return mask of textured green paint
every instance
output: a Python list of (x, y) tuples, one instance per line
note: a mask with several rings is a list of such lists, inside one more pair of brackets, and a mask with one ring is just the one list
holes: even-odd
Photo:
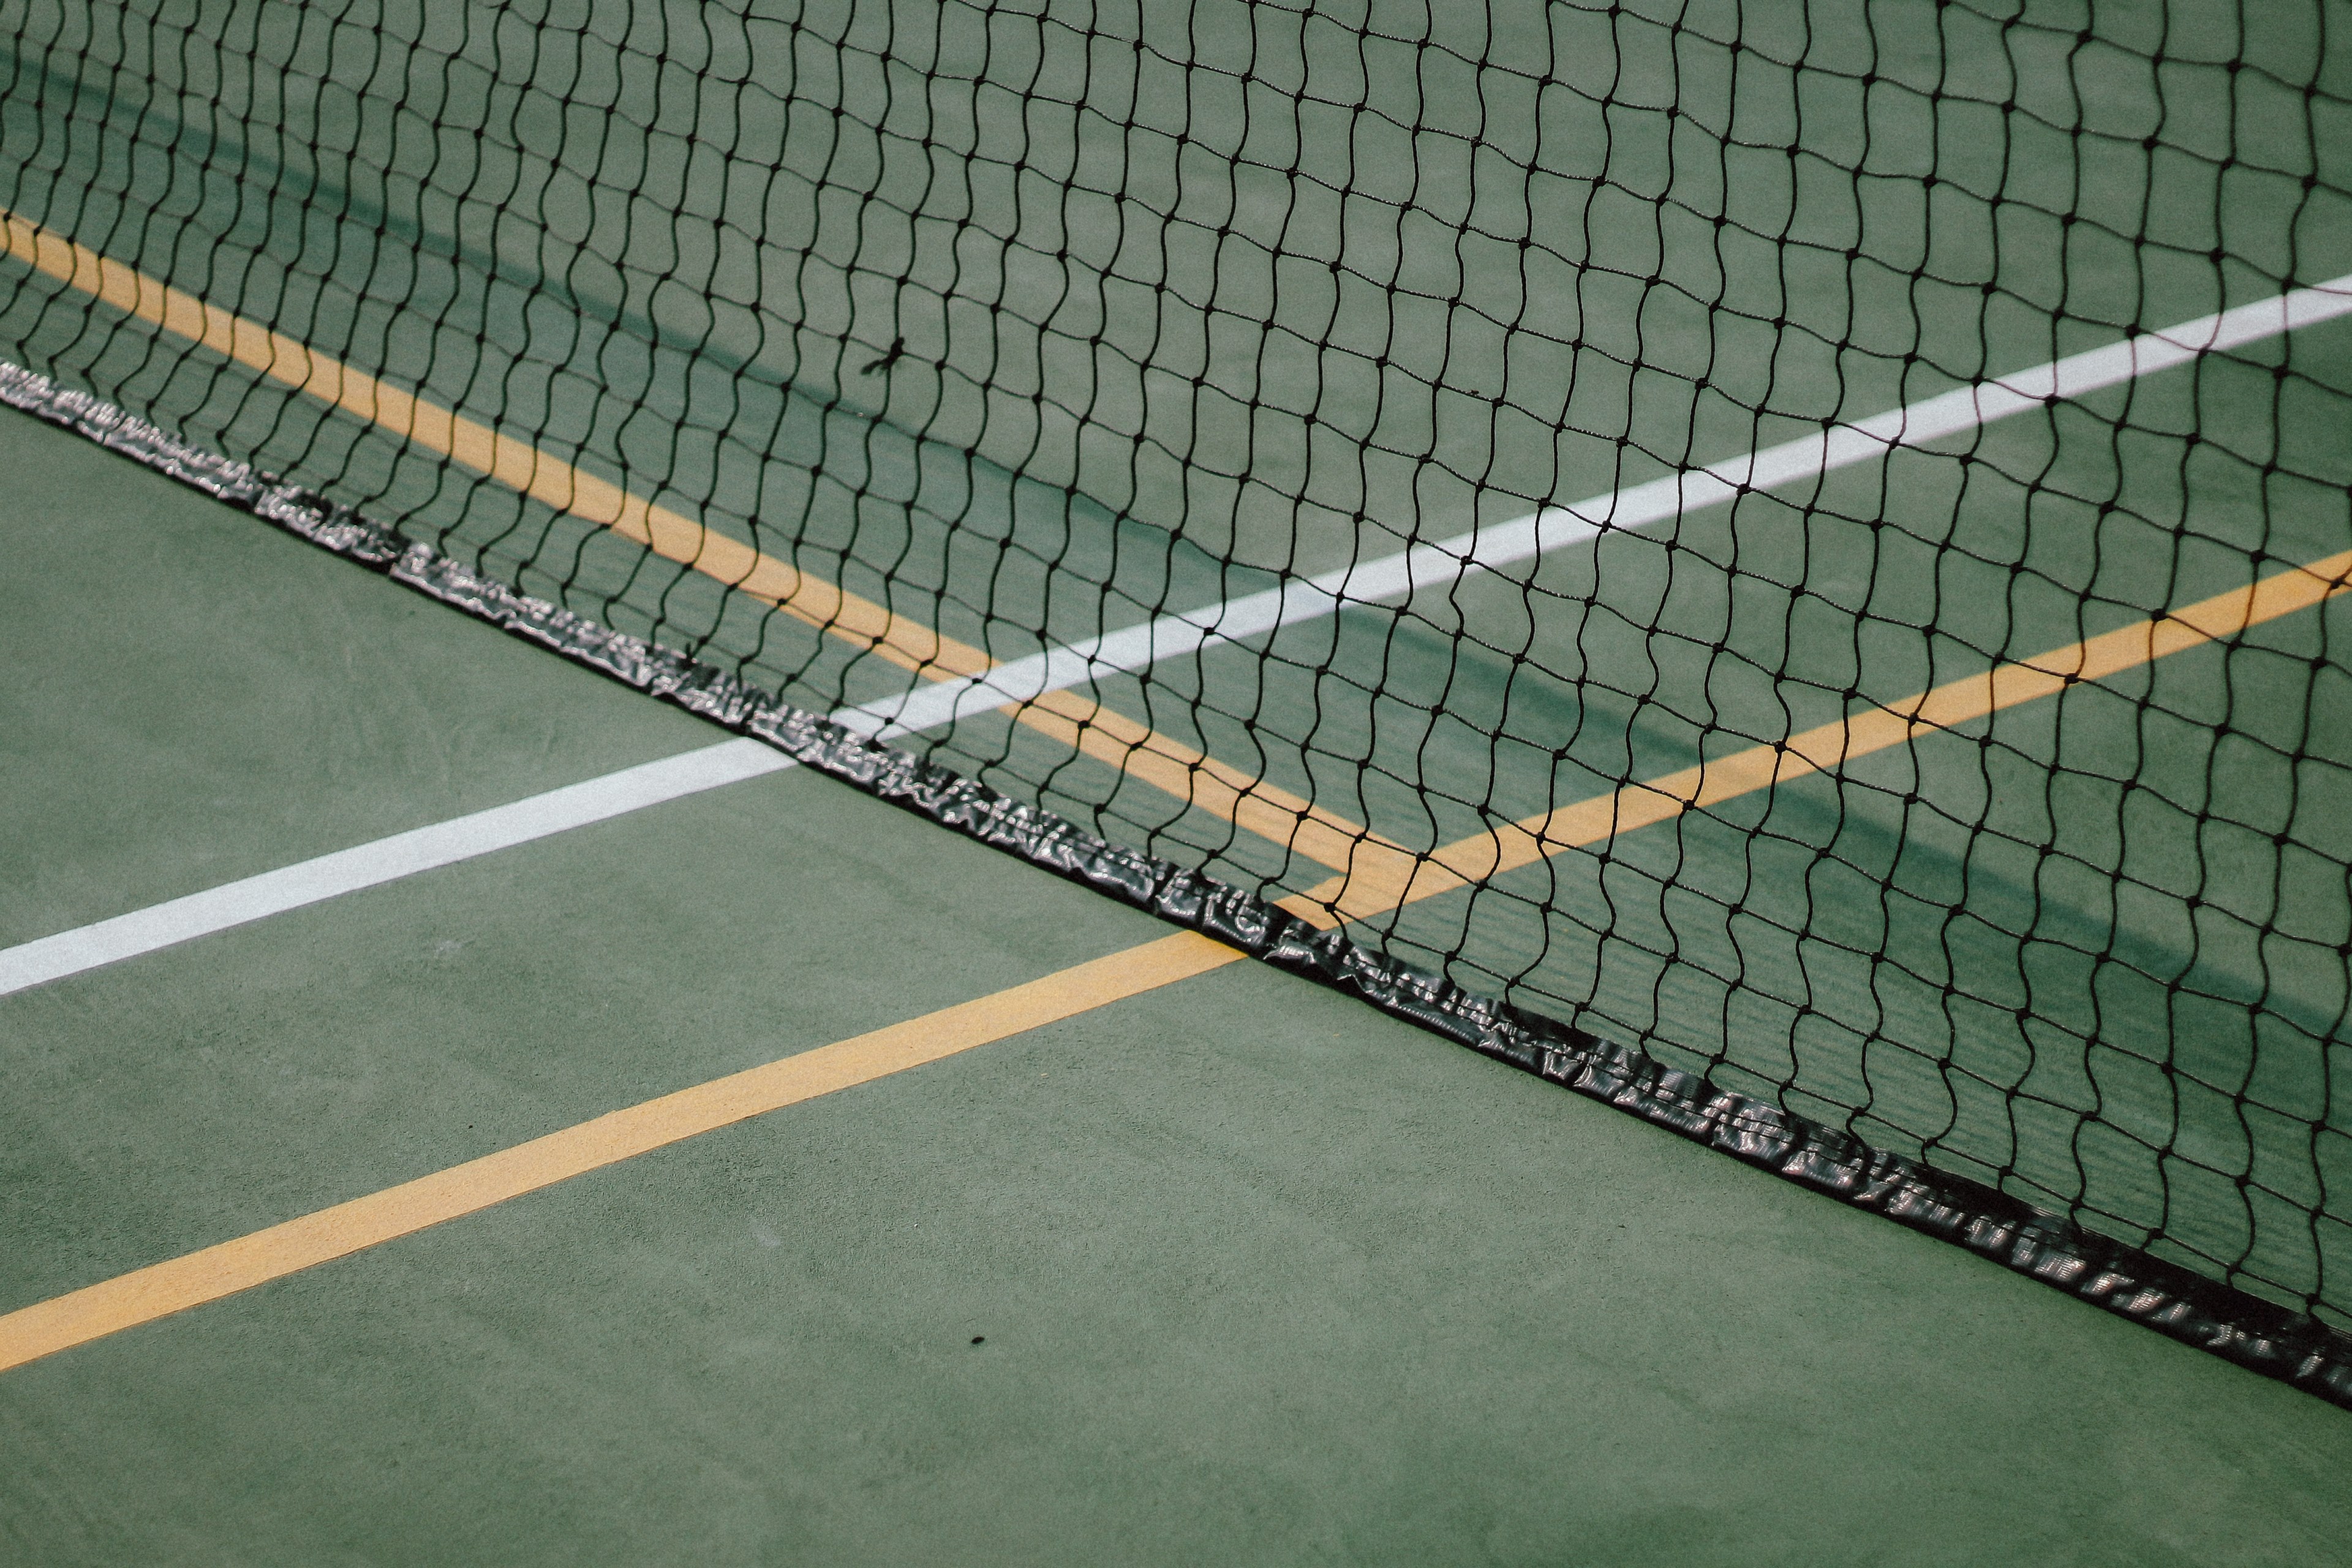
[(2352, 1445), (2343, 1415), (1902, 1232), (1798, 1193), (1273, 974), (1232, 973), (705, 1140), (14, 1375), (0, 1386), (0, 1439), (17, 1458), (6, 1527), (36, 1560), (247, 1562), (1331, 1562), (2248, 1563), (2340, 1561), (2341, 1479)]
[(710, 742), (711, 731), (681, 712), (599, 691), (600, 683), (77, 437), (0, 408), (0, 464), (11, 477), (0, 518), (0, 657), (11, 677), (0, 698), (0, 760), (10, 772), (0, 822), (0, 943), (16, 942)]
[[(1083, 26), (1001, 5), (754, 6), (653, 0), (328, 5), (211, 0), (124, 11), (60, 0), (0, 1), (0, 204), (1005, 657), (1230, 595), (1655, 476), (2352, 268), (2352, 201), (2301, 132), (2336, 100), (2347, 55), (2315, 5), (2029, 6), (2001, 20), (1926, 0), (1818, 0), (1806, 6), (1371, 4), (1360, 23), (1233, 0), (1088, 10)], [(2339, 605), (1983, 727), (1638, 834), (1374, 922), (1386, 951), (2016, 1190), (2352, 1319), (2343, 1141), (2324, 1135), (2323, 1062), (2344, 1043), (2352, 752)], [(1445, 843), (2222, 591), (2352, 538), (2351, 322), (2336, 321), (1737, 503), (1103, 685), (1118, 709), (1413, 848)], [(239, 366), (175, 348), (14, 262), (0, 268), (0, 347), (233, 452), (288, 470), (608, 622), (740, 660), (813, 708), (899, 690), (905, 671)], [(985, 713), (940, 739), (950, 763), (1244, 886), (1311, 887), (1325, 870)]]
[[(1247, 966), (738, 1127), (0, 1378), (0, 1560), (14, 1563), (2316, 1563), (2352, 1561), (2343, 1528), (2352, 1419), (1875, 1219), (1801, 1193), (1270, 971)], [(14, 1306), (692, 1081), (992, 990), (1152, 936), (1163, 928), (814, 776), (795, 772), (697, 797), (0, 1001), (0, 1307)], [(230, 875), (693, 744), (709, 731), (56, 433), (2, 417), (0, 616), (21, 670), (5, 697), (11, 860), (43, 871), (0, 882), (0, 921), (26, 933)]]

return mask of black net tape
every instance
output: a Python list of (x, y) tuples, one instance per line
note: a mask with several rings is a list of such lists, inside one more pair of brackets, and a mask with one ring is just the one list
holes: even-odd
[[(2321, 1384), (2352, 1311), (2352, 685), (2330, 636), (2352, 534), (2352, 333), (2331, 280), (2352, 269), (2352, 54), (2321, 3), (1366, 5), (812, 4), (186, 0), (135, 8), (0, 0), (1, 349), (51, 381), (11, 384), (58, 417), (75, 388), (119, 405), (108, 438), (341, 547), (574, 654), (593, 641), (694, 678), (614, 669), (756, 733), (770, 714), (862, 783), (1135, 900), (1232, 909), (1230, 939), (1704, 1140), (2154, 1318)], [(1869, 725), (1963, 686), (1986, 694), (1864, 745)]]

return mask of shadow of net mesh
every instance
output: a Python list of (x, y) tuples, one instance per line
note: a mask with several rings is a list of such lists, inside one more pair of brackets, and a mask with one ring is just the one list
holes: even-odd
[[(1748, 455), (2352, 273), (2352, 44), (2340, 9), (2295, 2), (1458, 5), (568, 0), (523, 3), (5, 0), (0, 116), (0, 353), (326, 493), (536, 595), (731, 668), (803, 707), (906, 717), (898, 742), (1126, 843), (1346, 919), (1362, 942), (2016, 1196), (2340, 1327), (2352, 1323), (2352, 1054), (2347, 1054), (2352, 704), (2332, 587), (2352, 540), (2352, 321), (2287, 323), (1844, 460), (1739, 471)], [(223, 353), (33, 263), (45, 234), (280, 335), (278, 350)], [(2323, 591), (2158, 650), (2149, 620), (2305, 567)], [(486, 448), (320, 394), (325, 363), (512, 443)], [(1971, 679), (2000, 698), (1856, 749), (1853, 723)], [(2118, 632), (2138, 654), (2031, 690), (1990, 679)], [(1736, 482), (1685, 493), (1675, 477), (1729, 463)]]

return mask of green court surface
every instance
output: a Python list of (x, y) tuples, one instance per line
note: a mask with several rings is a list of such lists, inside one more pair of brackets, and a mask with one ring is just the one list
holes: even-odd
[[(1149, 653), (886, 738), (1093, 831), (1298, 909), (1493, 836), (2306, 570), (2328, 591), (2067, 687), (1405, 899), (1345, 910), (1360, 942), (2344, 1328), (2352, 1322), (2352, 315), (2340, 309), (1843, 466), (1600, 527), (1639, 486), (2221, 313), (2344, 290), (2352, 270), (2352, 33), (2327, 5), (1887, 0), (1328, 5), (646, 0), (0, 0), (0, 355), (349, 505), (502, 582), (830, 713), (1164, 624), (1590, 498), (1595, 528), (1253, 632)], [(2352, 1563), (2352, 1420), (2323, 1403), (1503, 1067), (1272, 967), (1237, 963), (675, 1143), (0, 1372), (0, 1563)], [(654, 1099), (1133, 952), (1171, 928), (803, 768), (692, 795), (0, 996), (0, 1317)], [(725, 735), (63, 432), (0, 408), (0, 950), (713, 743)], [(1248, 816), (1208, 779), (1318, 814)]]
[[(722, 1131), (0, 1375), (0, 1561), (32, 1563), (2255, 1563), (2352, 1562), (2343, 1525), (2352, 1432), (2342, 1413), (1865, 1215), (1812, 1196), (1264, 967), (1242, 964)], [(0, 1310), (12, 1309), (495, 1150), (620, 1106), (1009, 986), (1161, 935), (1155, 922), (803, 771), (643, 811), (0, 999)], [(699, 723), (478, 626), (77, 438), (0, 415), (0, 647), (17, 676), (0, 697), (6, 798), (4, 944), (708, 742)]]
[[(516, 10), (194, 0), (135, 19), (62, 0), (6, 0), (10, 209), (1004, 659), (1706, 462), (2352, 269), (2352, 215), (2280, 82), (2342, 69), (2318, 26), (2204, 0), (2153, 15), (2042, 5), (2008, 17), (1885, 0), (1802, 7), (1369, 5), (1354, 20), (1225, 4), (1078, 11), (567, 0)], [(2352, 1228), (2316, 1194), (2352, 1181), (2352, 1152), (2314, 1130), (2351, 996), (2343, 959), (2352, 754), (2341, 602), (1864, 763), (1361, 923), (1385, 951), (2137, 1241), (2344, 1320)], [(1093, 685), (1109, 707), (1417, 852), (2106, 630), (2341, 550), (2352, 522), (2352, 324), (2337, 320), (1828, 477)], [(215, 353), (182, 348), (12, 261), (0, 342), (199, 440), (289, 474), (605, 622), (720, 659), (819, 711), (904, 690), (903, 668)], [(1319, 884), (1331, 869), (983, 710), (923, 741), (946, 763), (1134, 844), (1275, 895)]]

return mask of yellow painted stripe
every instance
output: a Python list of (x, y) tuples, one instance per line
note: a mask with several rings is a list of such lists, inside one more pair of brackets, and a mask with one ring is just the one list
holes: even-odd
[(2189, 648), (2234, 637), (2253, 626), (2315, 605), (2352, 586), (2352, 551), (2268, 576), (2247, 585), (2024, 660), (2010, 662), (1789, 737), (1780, 743), (1754, 746), (1465, 838), (1423, 858), (1370, 845), (1358, 846), (1354, 863), (1341, 875), (1284, 902), (1286, 908), (1318, 907), (1345, 921), (1360, 921), (1648, 826), (1818, 772), (1834, 772), (1845, 763), (2061, 692), (2073, 683), (2104, 679)]
[[(1226, 818), (1350, 869), (1282, 905), (1323, 925), (1361, 920), (1698, 808), (1753, 793), (2134, 668), (2319, 604), (2352, 586), (2351, 551), (2029, 659), (2014, 661), (1813, 729), (1483, 833), (1421, 858), (1076, 695), (1057, 692), (1032, 706), (1041, 728), (1162, 788), (1177, 779), (1220, 800)], [(0, 1372), (186, 1310), (731, 1123), (920, 1065), (1239, 961), (1242, 952), (1184, 931), (974, 1001), (624, 1109), (502, 1152), (0, 1316)], [(610, 526), (701, 571), (714, 544), (740, 553), (739, 587), (767, 572), (760, 597), (782, 593), (853, 607), (844, 620), (909, 668), (969, 675), (987, 667), (986, 657), (804, 575), (444, 409), (439, 410), (3, 213), (9, 251), (124, 310), (408, 436), (421, 426), (446, 439), (434, 448), (584, 518), (608, 512)]]
[(749, 1118), (891, 1075), (1234, 963), (1244, 954), (1195, 933), (1181, 932), (961, 1005), (635, 1105), (459, 1165), (1, 1315), (0, 1372), (176, 1313)]
[[(278, 331), (215, 306), (1, 208), (0, 244), (6, 253), (134, 318), (150, 322), (568, 514), (622, 534), (645, 547), (925, 679), (936, 680), (982, 674), (996, 663), (988, 654), (579, 468), (530, 444), (373, 378)], [(1345, 867), (1355, 844), (1393, 845), (1310, 801), (1196, 752), (1081, 695), (1065, 691), (1002, 709), (1015, 720), (1196, 807), (1331, 867)]]
[(1043, 693), (1023, 710), (1022, 721), (1136, 778), (1328, 868), (1343, 868), (1359, 844), (1403, 854), (1402, 847), (1308, 801), (1159, 733), (1074, 691)]
[[(259, 1285), (752, 1116), (869, 1081), (1227, 965), (1244, 954), (1195, 933), (1181, 932), (977, 1000), (627, 1108), (519, 1146), (0, 1316), (0, 1372)], [(1308, 900), (1358, 920), (1697, 807), (1748, 794), (2063, 690), (2075, 681), (2104, 679), (2321, 603), (2352, 585), (2352, 551), (2043, 655), (2002, 665), (1769, 746), (1756, 747), (1465, 840), (1392, 876), (1333, 883), (1284, 901), (1290, 908)]]

